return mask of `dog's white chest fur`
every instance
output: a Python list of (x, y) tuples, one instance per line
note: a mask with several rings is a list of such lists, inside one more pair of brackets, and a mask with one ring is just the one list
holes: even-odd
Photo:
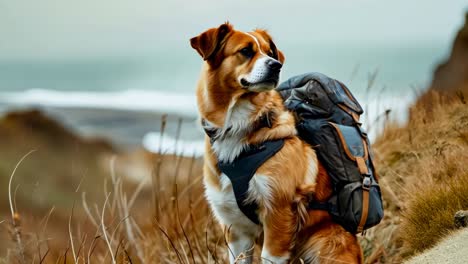
[(221, 190), (209, 184), (205, 184), (205, 195), (213, 210), (214, 214), (218, 221), (229, 227), (230, 226), (234, 226), (237, 228), (241, 228), (244, 230), (252, 230), (254, 233), (259, 227), (246, 217), (239, 208), (233, 191), (231, 182), (225, 174), (220, 174), (220, 180)]
[(250, 120), (252, 113), (256, 108), (249, 102), (247, 101), (238, 102), (233, 100), (227, 112), (224, 126), (219, 130), (222, 137), (214, 142), (212, 147), (217, 156), (220, 161), (231, 162), (239, 155), (246, 146), (246, 142), (242, 140), (251, 125)]
[[(261, 233), (263, 227), (254, 223), (240, 210), (235, 197), (230, 179), (224, 174), (219, 175), (220, 185), (221, 189), (206, 182), (205, 183), (205, 194), (208, 201), (217, 220), (225, 226), (227, 232), (236, 234), (236, 240), (228, 242), (232, 254), (229, 254), (230, 259), (230, 263), (252, 263), (253, 244), (255, 240)], [(253, 201), (266, 207), (270, 207), (272, 191), (268, 176), (255, 174), (249, 183), (249, 187), (247, 201)], [(264, 248), (262, 252), (263, 263), (286, 263), (287, 258), (273, 256)], [(246, 253), (247, 258), (242, 261), (236, 261), (237, 256), (242, 252)]]

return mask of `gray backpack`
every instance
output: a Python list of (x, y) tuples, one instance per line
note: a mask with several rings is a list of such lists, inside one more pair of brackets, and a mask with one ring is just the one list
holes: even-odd
[(281, 93), (286, 107), (296, 114), (298, 135), (316, 150), (319, 159), (330, 175), (334, 192), (326, 205), (310, 205), (311, 209), (327, 209), (334, 220), (351, 233), (358, 233), (379, 223), (383, 217), (383, 208), (380, 189), (374, 165), (372, 161), (372, 153), (367, 135), (363, 130), (359, 121), (359, 117), (363, 112), (362, 108), (346, 86), (338, 81), (319, 73), (309, 73), (293, 77), (281, 84), (277, 89)]

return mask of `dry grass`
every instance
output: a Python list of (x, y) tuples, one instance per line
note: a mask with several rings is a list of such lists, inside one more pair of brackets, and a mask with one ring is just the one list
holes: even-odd
[[(0, 263), (225, 263), (228, 251), (225, 245), (223, 232), (214, 221), (204, 199), (201, 178), (201, 159), (164, 155), (150, 155), (141, 151), (131, 156), (110, 151), (108, 147), (101, 147), (81, 141), (54, 122), (47, 119), (37, 111), (24, 114), (14, 114), (0, 121), (1, 145), (5, 151), (0, 154), (0, 180), (6, 184), (1, 184), (0, 223)], [(129, 182), (129, 171), (140, 175), (141, 182)], [(39, 150), (25, 156), (33, 147)], [(139, 163), (135, 170), (134, 160), (136, 156)], [(79, 174), (75, 171), (88, 171)]]
[(385, 204), (385, 217), (382, 223), (369, 231), (367, 236), (363, 240), (364, 249), (368, 249), (367, 256), (367, 262), (398, 263), (408, 256), (431, 247), (454, 228), (453, 219), (454, 213), (459, 210), (468, 208), (468, 125), (468, 108), (464, 101), (456, 99), (448, 101), (433, 93), (430, 98), (426, 97), (424, 102), (420, 102), (410, 110), (410, 119), (407, 125), (400, 127), (396, 125), (388, 125), (384, 132), (374, 144)]
[[(101, 200), (88, 200), (86, 191), (77, 187), (76, 192), (70, 195), (76, 199), (69, 211), (67, 219), (54, 215), (54, 208), (45, 213), (44, 218), (36, 223), (29, 221), (30, 215), (21, 213), (25, 209), (12, 207), (11, 220), (2, 223), (10, 232), (10, 240), (6, 256), (0, 257), (0, 263), (168, 263), (224, 263), (227, 256), (223, 232), (213, 221), (204, 199), (201, 187), (200, 160), (191, 159), (191, 169), (184, 169), (184, 173), (176, 164), (175, 171), (182, 172), (174, 175), (171, 188), (155, 186), (154, 201), (148, 193), (148, 182), (143, 181), (133, 188), (127, 188), (125, 179), (114, 171), (116, 159), (109, 161), (110, 171), (110, 178), (106, 178)], [(168, 162), (173, 161), (173, 157), (160, 156)], [(153, 175), (155, 179), (159, 176), (156, 167)], [(14, 190), (8, 193), (13, 197)], [(181, 161), (175, 161), (178, 165)]]
[(434, 245), (456, 228), (454, 224), (454, 215), (459, 210), (468, 208), (468, 178), (465, 172), (465, 175), (459, 175), (440, 181), (435, 184), (424, 184), (418, 192), (414, 194), (404, 215), (405, 221), (402, 227), (402, 232), (403, 240), (407, 243), (406, 247), (409, 252), (405, 254), (419, 252), (429, 248)]

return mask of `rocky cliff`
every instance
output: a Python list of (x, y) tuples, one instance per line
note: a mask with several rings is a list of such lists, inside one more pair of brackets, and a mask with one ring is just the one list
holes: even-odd
[(465, 90), (465, 93), (468, 89), (468, 11), (465, 15), (465, 23), (459, 31), (454, 41), (451, 53), (447, 60), (441, 64), (436, 68), (430, 89), (431, 89), (445, 93), (451, 93), (455, 91)]

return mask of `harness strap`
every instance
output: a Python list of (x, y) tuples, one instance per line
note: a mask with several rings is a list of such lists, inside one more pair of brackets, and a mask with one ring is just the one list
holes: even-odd
[[(274, 122), (276, 118), (276, 114), (272, 111), (268, 111), (263, 113), (260, 117), (253, 122), (251, 127), (251, 131), (257, 131), (265, 127), (272, 128), (273, 122)], [(221, 136), (220, 133), (221, 129), (219, 128), (214, 127), (210, 127), (206, 119), (201, 119), (201, 124), (204, 130), (206, 135), (210, 138), (210, 142), (213, 143)], [(222, 132), (227, 132), (231, 130), (231, 127), (229, 127)]]
[[(279, 151), (284, 146), (284, 139), (268, 141), (258, 145), (251, 145), (240, 154), (233, 162), (229, 163), (218, 162), (218, 167), (230, 180), (232, 184), (234, 194), (239, 208), (250, 220), (256, 224), (260, 224), (257, 213), (258, 205), (255, 201), (248, 201), (248, 190), (250, 181), (259, 167), (265, 162)], [(266, 127), (271, 128), (276, 117), (275, 113), (271, 111), (267, 111), (251, 124), (251, 131), (256, 131)], [(206, 134), (210, 139), (211, 145), (222, 136), (219, 128), (210, 127), (205, 119), (202, 119), (201, 122)], [(224, 132), (228, 131), (232, 128), (228, 127)]]
[(256, 224), (260, 224), (257, 213), (258, 205), (255, 201), (248, 201), (248, 195), (249, 183), (257, 170), (261, 165), (274, 155), (284, 146), (284, 139), (278, 139), (280, 140), (267, 141), (257, 146), (249, 146), (249, 148), (241, 153), (233, 162), (229, 163), (218, 162), (218, 167), (231, 181), (235, 198), (240, 210), (253, 222)]
[(308, 207), (307, 208), (311, 210), (317, 210), (328, 211), (330, 210), (330, 206), (329, 203), (325, 202), (321, 202), (311, 201), (308, 205)]

